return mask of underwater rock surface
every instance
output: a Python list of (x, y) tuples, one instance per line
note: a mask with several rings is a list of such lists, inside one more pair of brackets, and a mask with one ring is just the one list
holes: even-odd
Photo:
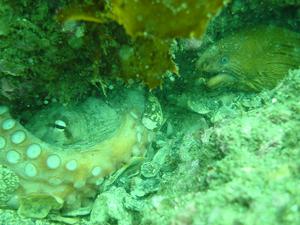
[[(261, 80), (260, 88), (278, 85), (274, 90), (265, 90), (260, 93), (236, 92), (229, 88), (209, 89), (204, 82), (211, 79), (211, 87), (223, 80), (210, 77), (222, 73), (220, 64), (216, 72), (199, 74), (195, 65), (207, 43), (211, 43), (208, 49), (233, 38), (232, 48), (229, 53), (237, 60), (234, 47), (246, 48), (232, 36), (232, 32), (245, 28), (262, 26), (262, 21), (287, 30), (286, 34), (299, 30), (299, 3), (295, 0), (255, 0), (251, 1), (233, 0), (211, 21), (204, 39), (169, 40), (164, 46), (142, 32), (147, 38), (133, 40), (126, 35), (124, 29), (116, 23), (98, 24), (75, 22), (62, 25), (53, 19), (58, 9), (66, 7), (72, 2), (64, 0), (55, 1), (29, 0), (0, 0), (0, 103), (4, 111), (0, 118), (0, 135), (2, 139), (0, 150), (0, 225), (62, 225), (66, 224), (87, 225), (105, 224), (138, 225), (178, 225), (201, 224), (228, 225), (237, 224), (296, 225), (300, 224), (299, 210), (300, 206), (299, 176), (300, 160), (299, 99), (300, 71), (292, 71), (283, 82), (278, 82), (289, 72), (286, 65), (282, 74), (277, 73), (278, 69), (257, 63), (251, 70), (247, 67), (244, 71), (271, 68), (268, 79)], [(148, 7), (147, 22), (151, 22), (161, 4), (168, 6), (179, 5), (177, 14), (171, 6), (170, 17), (175, 28), (185, 28), (184, 24), (191, 22), (178, 15), (187, 11), (185, 1), (155, 0), (158, 7)], [(143, 28), (139, 7), (129, 16), (130, 7), (144, 1), (116, 0), (127, 4), (118, 21), (126, 27), (123, 20), (133, 15), (135, 34), (139, 27)], [(145, 94), (145, 86), (135, 83), (131, 78), (141, 78), (146, 76), (157, 77), (164, 85)], [(254, 75), (250, 72), (246, 77), (242, 75), (234, 87), (239, 90), (250, 90)], [(248, 51), (240, 51), (238, 60), (250, 66), (256, 61), (265, 60), (266, 55), (260, 55), (247, 63), (245, 53), (260, 53), (259, 48), (253, 48)], [(283, 44), (276, 49), (282, 51), (282, 57), (271, 56), (280, 63), (286, 63), (287, 56), (294, 60), (298, 52), (286, 51)], [(245, 30), (245, 35), (238, 33), (233, 35), (244, 38), (242, 43), (258, 41), (259, 31), (249, 34)], [(174, 73), (160, 74), (175, 58), (180, 77)], [(195, 23), (207, 21), (212, 15), (195, 10), (206, 18), (185, 14)], [(122, 61), (129, 76), (125, 83), (115, 77), (122, 77)], [(152, 27), (161, 31), (160, 37), (168, 36), (166, 29), (162, 30), (168, 23)], [(297, 50), (296, 41), (286, 48)], [(187, 1), (206, 5), (206, 1)], [(104, 1), (83, 1), (88, 4)], [(25, 139), (20, 143), (16, 143), (25, 134)], [(219, 62), (213, 57), (211, 64)], [(299, 66), (293, 62), (291, 68)], [(200, 74), (206, 76), (198, 80)], [(116, 8), (122, 10), (122, 4)], [(282, 35), (278, 40), (282, 43)]]

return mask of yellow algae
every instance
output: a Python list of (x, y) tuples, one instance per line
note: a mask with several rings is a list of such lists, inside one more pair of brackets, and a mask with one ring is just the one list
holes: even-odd
[(79, 20), (96, 22), (101, 23), (107, 22), (105, 18), (109, 18), (112, 20), (117, 22), (123, 26), (128, 34), (132, 37), (151, 35), (160, 38), (169, 38), (195, 36), (201, 36), (205, 31), (208, 23), (213, 16), (217, 14), (222, 7), (230, 1), (228, 0), (213, 0), (209, 1), (205, 0), (144, 0), (137, 1), (127, 0), (111, 0), (105, 4), (103, 1), (92, 1), (91, 5), (77, 4), (71, 6), (61, 11), (58, 16), (62, 21), (71, 20)]
[(69, 6), (61, 10), (57, 13), (57, 18), (60, 22), (75, 21), (85, 21), (98, 23), (102, 23), (107, 22), (107, 17), (105, 13), (104, 14), (105, 8), (105, 4), (101, 1), (93, 1), (91, 5), (83, 4), (72, 4)]
[(170, 52), (170, 47), (171, 39), (177, 37), (200, 36), (203, 34), (209, 21), (224, 5), (228, 1), (218, 0), (209, 1), (199, 0), (164, 0), (160, 1), (154, 0), (143, 0), (139, 1), (125, 0), (112, 0), (105, 3), (102, 1), (92, 1), (91, 5), (74, 5), (67, 8), (59, 13), (59, 17), (61, 21), (80, 20), (101, 23), (105, 23), (109, 21), (114, 21), (123, 26), (128, 35), (127, 39), (131, 40), (131, 44), (121, 47), (119, 54), (119, 63), (113, 75), (117, 75), (126, 79), (137, 78), (141, 80), (151, 88), (161, 85), (164, 74), (169, 71), (177, 73), (177, 69), (172, 59)]
[(203, 0), (160, 0), (162, 1), (148, 0), (135, 1), (129, 0), (112, 0), (111, 3), (112, 18), (120, 24), (123, 25), (128, 34), (133, 37), (144, 35), (152, 35), (156, 37), (163, 38), (186, 37), (193, 35), (197, 36), (201, 36), (204, 32), (208, 23), (212, 16), (216, 14), (220, 8), (222, 8), (224, 4), (223, 0), (213, 0), (209, 1)]
[(162, 81), (162, 77), (164, 74), (164, 72), (169, 70), (177, 74), (177, 68), (175, 64), (172, 60), (171, 56), (169, 52), (171, 42), (163, 40), (150, 38), (138, 38), (134, 41), (132, 46), (125, 46), (121, 48), (119, 53), (120, 57), (120, 64), (121, 76), (127, 80), (131, 78), (135, 78), (143, 80), (150, 88), (154, 88), (160, 85)]

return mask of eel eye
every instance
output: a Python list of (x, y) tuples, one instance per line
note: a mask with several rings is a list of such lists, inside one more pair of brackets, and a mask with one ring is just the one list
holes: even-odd
[(228, 57), (224, 56), (223, 56), (220, 61), (221, 64), (224, 65), (228, 63), (229, 61)]

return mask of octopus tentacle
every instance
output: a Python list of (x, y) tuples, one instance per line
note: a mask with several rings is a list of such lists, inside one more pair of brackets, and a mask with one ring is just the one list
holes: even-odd
[(143, 149), (147, 138), (147, 134), (136, 118), (130, 112), (125, 115), (120, 126), (116, 131), (113, 136), (85, 149), (81, 151), (69, 149), (66, 152), (62, 147), (51, 145), (38, 138), (12, 117), (7, 106), (0, 105), (0, 164), (4, 165), (16, 173), (20, 180), (20, 187), (14, 199), (14, 204), (18, 205), (21, 198), (25, 196), (42, 194), (52, 196), (56, 199), (60, 199), (64, 204), (69, 206), (80, 205), (87, 199), (95, 196), (99, 179), (109, 174), (117, 169), (124, 162), (128, 162), (136, 148)]

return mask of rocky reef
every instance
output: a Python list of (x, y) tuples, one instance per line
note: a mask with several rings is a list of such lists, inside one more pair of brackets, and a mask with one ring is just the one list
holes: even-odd
[(0, 110), (0, 224), (77, 224), (81, 225), (110, 224), (130, 225), (163, 224), (299, 224), (299, 143), (300, 111), (298, 95), (300, 88), (299, 55), (299, 2), (290, 0), (246, 1), (164, 0), (138, 1), (120, 0), (64, 1), (0, 0)]

